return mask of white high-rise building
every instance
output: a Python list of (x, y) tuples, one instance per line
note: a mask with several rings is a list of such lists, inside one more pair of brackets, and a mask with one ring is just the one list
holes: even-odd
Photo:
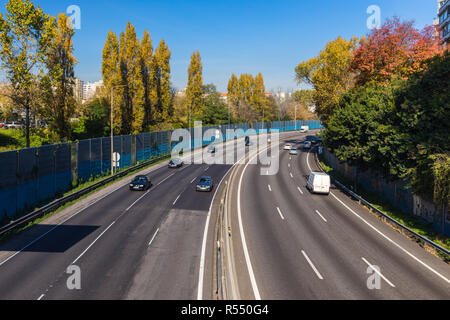
[(80, 80), (82, 79), (75, 78), (74, 81), (74, 95), (76, 100), (80, 102), (83, 101), (83, 93), (84, 81)]
[(99, 80), (101, 81), (93, 82), (89, 82), (84, 84), (83, 87), (83, 100), (86, 101), (92, 99), (95, 95), (97, 89), (103, 86), (103, 80)]

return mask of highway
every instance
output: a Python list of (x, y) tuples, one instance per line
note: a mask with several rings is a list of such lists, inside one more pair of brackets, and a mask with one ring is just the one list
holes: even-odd
[[(198, 298), (212, 299), (212, 254), (206, 253), (205, 232), (215, 226), (215, 216), (210, 211), (214, 193), (196, 193), (195, 188), (198, 177), (211, 176), (217, 188), (219, 183), (232, 166), (217, 164), (187, 164), (181, 169), (167, 169), (167, 162), (146, 171), (154, 186), (147, 192), (133, 192), (128, 189), (130, 178), (117, 183), (118, 187), (110, 187), (106, 193), (95, 201), (91, 201), (57, 225), (39, 224), (10, 241), (0, 244), (0, 300), (113, 300), (122, 299), (141, 300), (194, 300)], [(71, 274), (66, 272), (69, 266), (78, 266), (81, 273), (81, 290), (69, 290), (67, 284)], [(245, 150), (243, 139), (233, 147)], [(223, 157), (223, 151), (219, 147), (218, 154), (206, 157)]]
[[(320, 171), (314, 160), (314, 155), (302, 149), (305, 134), (289, 141), (301, 149), (299, 156), (290, 156), (288, 151), (281, 150), (284, 144), (280, 144), (280, 171), (274, 176), (260, 176), (261, 165), (237, 166), (228, 201), (231, 223), (235, 282), (239, 286), (235, 289), (240, 299), (287, 300), (310, 300), (335, 299), (339, 300), (436, 299), (450, 299), (450, 267), (376, 218), (360, 205), (335, 188), (329, 196), (312, 194), (305, 188), (310, 171)], [(380, 282), (374, 289), (374, 279)]]
[[(214, 298), (215, 229), (223, 185), (228, 184), (231, 190), (228, 198), (235, 282), (238, 299), (450, 299), (450, 267), (375, 218), (366, 210), (334, 188), (330, 196), (311, 195), (305, 188), (307, 177), (312, 170), (317, 170), (313, 155), (305, 152), (293, 157), (281, 150), (279, 173), (273, 176), (261, 176), (261, 164), (187, 164), (181, 169), (167, 169), (167, 162), (146, 170), (154, 186), (147, 192), (131, 192), (128, 188), (129, 178), (106, 189), (103, 195), (83, 206), (57, 225), (39, 224), (10, 241), (0, 244), (0, 300), (190, 300)], [(212, 176), (216, 190), (211, 193), (196, 193), (195, 188), (196, 179), (205, 175)], [(71, 275), (65, 271), (72, 265), (79, 267), (81, 274), (81, 290), (69, 290), (67, 282)], [(369, 266), (379, 266), (381, 285), (380, 290), (368, 290), (367, 283)], [(281, 137), (301, 147), (305, 135), (285, 132)]]

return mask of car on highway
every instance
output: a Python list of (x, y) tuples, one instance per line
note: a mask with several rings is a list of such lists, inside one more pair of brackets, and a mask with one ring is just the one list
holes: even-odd
[(300, 133), (305, 133), (309, 132), (309, 127), (307, 126), (302, 126), (300, 130)]
[(209, 146), (207, 150), (208, 153), (215, 154), (216, 152), (216, 147), (214, 146)]
[(151, 186), (151, 182), (149, 178), (148, 177), (143, 175), (138, 175), (140, 176), (136, 176), (130, 184), (129, 186), (130, 190), (144, 191), (148, 190)]
[(5, 123), (1, 122), (0, 123), (0, 129), (4, 129), (5, 127)]
[(179, 158), (175, 158), (171, 160), (168, 165), (169, 168), (181, 168), (184, 164), (184, 162)]
[(312, 148), (312, 144), (311, 141), (308, 141), (304, 142), (304, 149), (306, 150), (310, 150)]
[(292, 155), (298, 155), (298, 151), (297, 148), (292, 148), (289, 154)]
[(307, 189), (311, 191), (313, 193), (324, 194), (328, 195), (330, 193), (331, 183), (331, 179), (329, 175), (321, 172), (312, 172), (309, 177), (307, 184)]
[(287, 144), (284, 146), (284, 150), (290, 151), (292, 149), (292, 145), (291, 144)]
[(196, 186), (196, 191), (199, 192), (212, 192), (214, 187), (214, 185), (211, 177), (206, 176), (200, 178)]
[(246, 136), (245, 139), (245, 146), (251, 146), (252, 144), (249, 136)]

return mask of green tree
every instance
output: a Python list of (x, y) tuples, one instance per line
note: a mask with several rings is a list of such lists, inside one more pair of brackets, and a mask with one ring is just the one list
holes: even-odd
[(60, 140), (65, 140), (70, 139), (71, 132), (70, 119), (74, 112), (76, 103), (73, 90), (74, 86), (74, 67), (77, 61), (73, 54), (73, 43), (74, 29), (68, 23), (68, 17), (64, 14), (59, 14), (57, 18), (51, 17), (46, 25), (45, 34), (50, 44), (45, 53), (45, 65), (47, 70), (47, 74), (43, 76), (42, 82), (43, 94), (43, 111), (45, 118), (50, 120), (49, 125), (56, 133)]
[(312, 85), (314, 89), (314, 102), (316, 106), (316, 110), (318, 114), (324, 122), (328, 122), (339, 102), (341, 95), (347, 92), (353, 87), (355, 75), (350, 66), (357, 43), (357, 39), (353, 38), (349, 41), (340, 37), (335, 40), (327, 43), (325, 49), (320, 52), (319, 56), (313, 58), (298, 65), (295, 70), (297, 81), (301, 84), (305, 84)]
[(156, 122), (163, 122), (168, 121), (173, 114), (172, 101), (173, 103), (173, 95), (171, 92), (171, 69), (170, 64), (171, 52), (163, 39), (159, 44), (155, 51), (155, 53), (151, 62), (151, 69), (150, 73), (151, 87), (150, 99), (154, 104), (153, 108)]
[(36, 93), (35, 89), (39, 76), (39, 70), (41, 70), (45, 52), (48, 45), (47, 39), (42, 36), (45, 25), (49, 18), (40, 7), (35, 7), (31, 1), (27, 0), (10, 0), (6, 5), (7, 13), (4, 15), (0, 12), (0, 57), (2, 64), (2, 68), (5, 73), (6, 78), (11, 85), (10, 97), (14, 104), (26, 112), (26, 146), (30, 147), (30, 111), (36, 99)]
[(233, 120), (229, 113), (229, 106), (222, 100), (220, 95), (217, 91), (215, 85), (210, 84), (203, 87), (203, 93), (205, 96), (203, 100), (203, 110), (201, 114), (196, 118), (201, 121), (202, 121), (204, 125), (213, 125), (228, 124), (229, 121), (233, 122)]
[(123, 134), (138, 133), (142, 131), (145, 117), (144, 103), (144, 88), (142, 80), (140, 53), (140, 42), (136, 35), (135, 27), (131, 23), (127, 23), (126, 30), (120, 35), (119, 66), (120, 71), (122, 88), (122, 101), (121, 105), (122, 109), (121, 115), (122, 119), (122, 125), (121, 130)]
[(114, 123), (116, 128), (118, 128), (117, 132), (119, 132), (121, 127), (122, 111), (121, 106), (121, 95), (118, 89), (114, 87), (120, 85), (119, 58), (119, 42), (115, 33), (109, 31), (104, 47), (103, 51), (102, 60), (102, 70), (103, 82), (105, 90), (105, 95), (111, 102), (111, 93), (113, 94), (114, 106)]
[(233, 111), (234, 115), (238, 116), (237, 115), (237, 111), (239, 108), (239, 81), (236, 75), (234, 74), (233, 73), (228, 83), (228, 102), (230, 105)]
[(191, 61), (188, 70), (188, 82), (186, 90), (186, 102), (188, 106), (190, 117), (189, 122), (191, 122), (191, 119), (197, 116), (202, 113), (203, 105), (203, 80), (202, 73), (203, 69), (200, 55), (199, 51), (193, 53), (191, 57)]
[(150, 99), (151, 89), (152, 91), (151, 85), (152, 83), (150, 78), (151, 68), (151, 63), (153, 56), (153, 49), (152, 40), (149, 33), (146, 29), (141, 44), (140, 60), (141, 68), (142, 80), (144, 91), (144, 110), (145, 114), (144, 121), (144, 129), (154, 123), (152, 111), (152, 107), (153, 103)]

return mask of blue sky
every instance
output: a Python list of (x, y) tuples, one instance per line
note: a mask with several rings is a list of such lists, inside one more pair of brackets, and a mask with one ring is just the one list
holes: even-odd
[[(433, 24), (437, 9), (437, 0), (349, 0), (333, 1), (329, 0), (315, 1), (298, 0), (292, 1), (267, 1), (229, 0), (225, 1), (135, 0), (122, 1), (114, 0), (34, 0), (45, 12), (55, 15), (60, 12), (65, 12), (70, 5), (78, 5), (81, 10), (81, 30), (77, 30), (74, 40), (75, 54), (79, 62), (76, 68), (76, 76), (86, 81), (95, 81), (101, 79), (101, 55), (107, 32), (111, 30), (119, 35), (128, 21), (135, 24), (139, 38), (147, 28), (156, 46), (163, 37), (172, 51), (172, 83), (177, 89), (185, 88), (187, 80), (187, 70), (192, 52), (199, 49), (203, 62), (205, 83), (214, 83), (220, 91), (225, 91), (228, 80), (232, 73), (262, 73), (265, 79), (267, 90), (285, 90), (298, 88), (294, 78), (294, 68), (301, 62), (317, 55), (327, 42), (341, 36), (348, 39), (352, 36), (362, 36), (369, 32), (365, 23), (370, 15), (365, 12), (370, 5), (380, 6), (382, 20), (396, 15), (403, 19), (415, 20), (418, 28)], [(5, 12), (5, 0), (0, 0), (0, 12)]]

